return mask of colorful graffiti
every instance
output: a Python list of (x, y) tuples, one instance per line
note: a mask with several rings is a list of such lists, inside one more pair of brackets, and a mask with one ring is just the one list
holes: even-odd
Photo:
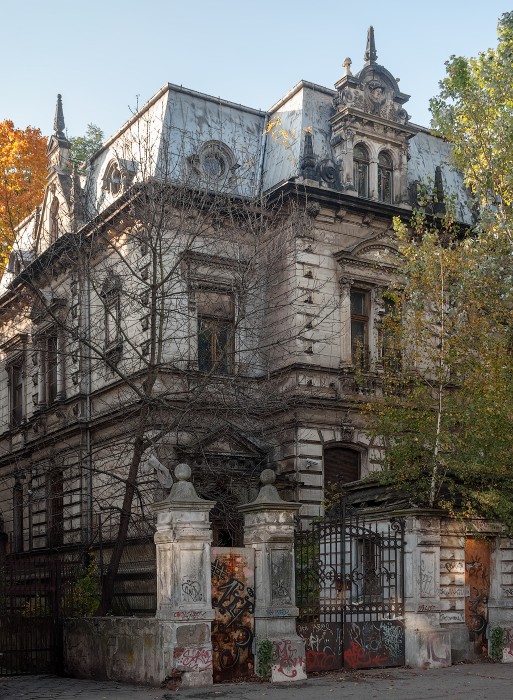
[(305, 644), (306, 658), (306, 672), (319, 672), (337, 669), (343, 667), (343, 642), (342, 625), (339, 623), (299, 623), (297, 626), (297, 633), (303, 640)]
[(383, 620), (372, 622), (350, 622), (344, 624), (344, 663), (347, 668), (363, 668), (399, 666), (404, 664), (404, 622), (395, 620)]
[(252, 649), (254, 634), (253, 612), (254, 608), (254, 550), (238, 548), (213, 548), (211, 569), (212, 579), (212, 603), (215, 613), (212, 635), (214, 676), (216, 682), (241, 678), (252, 674), (254, 663)]

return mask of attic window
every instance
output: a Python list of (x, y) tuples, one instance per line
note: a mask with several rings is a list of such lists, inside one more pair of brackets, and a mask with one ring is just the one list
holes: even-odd
[(228, 174), (230, 170), (234, 167), (235, 161), (233, 154), (229, 148), (223, 143), (219, 141), (208, 141), (202, 145), (198, 153), (200, 170), (202, 175), (210, 181), (222, 181)]
[(104, 177), (104, 182), (103, 186), (106, 191), (113, 196), (117, 196), (121, 192), (122, 188), (122, 178), (121, 171), (117, 162), (113, 161), (108, 167), (106, 173)]
[(203, 162), (203, 168), (207, 177), (219, 178), (223, 176), (223, 175), (226, 170), (226, 162), (220, 154), (215, 152), (211, 152), (204, 157)]

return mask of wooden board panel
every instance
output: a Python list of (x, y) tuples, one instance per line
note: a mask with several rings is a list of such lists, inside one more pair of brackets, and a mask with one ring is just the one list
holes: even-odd
[(254, 634), (254, 550), (247, 548), (212, 548), (212, 604), (215, 611), (215, 617), (212, 634), (214, 681), (219, 682), (247, 677), (254, 673), (254, 660), (252, 649)]
[(469, 632), (469, 640), (474, 643), (474, 649), (476, 653), (482, 655), (487, 653), (488, 600), (490, 591), (490, 542), (485, 539), (466, 539), (465, 544), (465, 619)]

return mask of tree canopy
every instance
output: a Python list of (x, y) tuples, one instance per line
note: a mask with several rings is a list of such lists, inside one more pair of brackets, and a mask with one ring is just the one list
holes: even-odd
[(4, 268), (13, 243), (15, 227), (41, 202), (46, 178), (46, 139), (37, 128), (16, 129), (12, 121), (5, 120), (0, 123), (0, 271)]
[(432, 125), (439, 135), (451, 142), (455, 164), (464, 174), (466, 183), (475, 195), (480, 209), (481, 229), (505, 234), (513, 244), (513, 16), (513, 12), (504, 13), (498, 23), (498, 43), (496, 48), (491, 48), (474, 58), (452, 56), (446, 64), (446, 76), (440, 83), (440, 94), (431, 100)]
[(70, 158), (73, 163), (82, 163), (88, 159), (102, 146), (104, 138), (104, 132), (96, 125), (92, 123), (88, 124), (86, 132), (84, 136), (74, 137), (70, 138), (71, 148)]
[(443, 508), (453, 515), (471, 516), (480, 515), (503, 521), (513, 531), (513, 420), (512, 289), (500, 272), (503, 260), (509, 253), (501, 242), (473, 236), (461, 240), (453, 220), (431, 221), (424, 213), (416, 212), (409, 226), (396, 219), (397, 240), (403, 261), (396, 284), (387, 293), (389, 313), (384, 321), (384, 377), (383, 396), (370, 403), (371, 424), (375, 438), (382, 447), (383, 480), (407, 494), (411, 502), (417, 505)]
[(474, 230), (459, 230), (451, 216), (441, 217), (417, 210), (409, 222), (395, 220), (398, 245), (402, 258), (395, 286), (388, 291), (391, 312), (384, 321), (384, 338), (388, 340), (388, 362), (385, 349), (384, 394), (369, 404), (374, 439), (382, 448), (383, 480), (407, 494), (412, 504), (442, 508), (459, 517), (482, 516), (504, 522), (509, 532), (513, 532), (513, 83), (513, 13), (504, 13), (498, 24), (498, 45), (472, 58), (452, 56), (446, 64), (446, 76), (440, 83), (440, 94), (431, 100), (432, 123), (438, 135), (451, 142), (455, 167), (462, 172), (479, 212), (479, 221)]

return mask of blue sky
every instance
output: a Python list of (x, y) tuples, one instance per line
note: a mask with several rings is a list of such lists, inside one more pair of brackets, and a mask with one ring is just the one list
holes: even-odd
[(11, 118), (17, 127), (37, 126), (46, 134), (51, 133), (57, 92), (62, 93), (68, 136), (82, 135), (90, 121), (101, 127), (107, 136), (116, 131), (136, 108), (169, 82), (257, 108), (267, 109), (302, 78), (331, 88), (342, 75), (345, 56), (351, 57), (353, 73), (362, 67), (368, 25), (375, 27), (378, 62), (387, 67), (400, 81), (401, 90), (412, 96), (406, 107), (414, 122), (429, 125), (428, 103), (444, 73), (444, 63), (451, 54), (471, 56), (496, 44), (496, 25), (500, 14), (513, 8), (506, 3), (490, 0), (481, 3), (474, 0), (378, 1), (372, 0), (348, 1), (260, 0), (256, 2), (228, 0), (89, 0), (80, 3), (75, 0), (0, 0), (1, 33), (0, 40), (4, 57), (0, 96), (0, 119)]

